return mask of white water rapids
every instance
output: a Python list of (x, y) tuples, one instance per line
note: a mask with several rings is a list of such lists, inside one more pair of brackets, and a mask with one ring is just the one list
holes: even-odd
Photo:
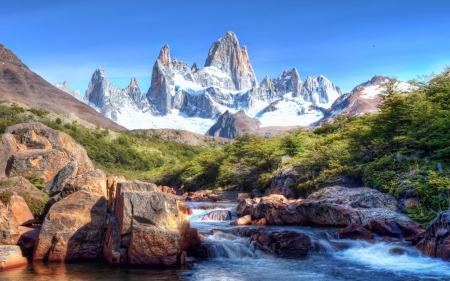
[(230, 232), (235, 226), (229, 225), (230, 221), (201, 221), (202, 217), (212, 211), (219, 210), (229, 210), (236, 219), (235, 204), (207, 203), (187, 203), (188, 207), (193, 209), (193, 215), (189, 217), (192, 227), (197, 228), (204, 238), (204, 242), (211, 245), (208, 249), (208, 259), (197, 261), (197, 267), (182, 274), (189, 280), (298, 280), (442, 280), (450, 280), (450, 263), (444, 261), (423, 256), (419, 251), (406, 242), (391, 243), (383, 242), (370, 243), (366, 241), (339, 239), (332, 234), (337, 228), (318, 228), (294, 226), (279, 226), (271, 228), (279, 230), (289, 230), (306, 234), (313, 240), (314, 250), (304, 259), (283, 259), (268, 255), (256, 250), (248, 238), (234, 236)]

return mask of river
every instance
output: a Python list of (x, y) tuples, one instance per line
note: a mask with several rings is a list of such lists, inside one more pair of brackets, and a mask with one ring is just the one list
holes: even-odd
[[(236, 203), (186, 203), (195, 212), (189, 217), (192, 227), (197, 228), (203, 234), (204, 242), (212, 245), (209, 249), (207, 259), (194, 261), (192, 267), (172, 269), (150, 269), (143, 267), (113, 266), (103, 262), (69, 264), (39, 263), (31, 264), (25, 267), (0, 272), (0, 280), (31, 280), (35, 281), (60, 280), (184, 280), (243, 280), (271, 281), (278, 280), (407, 280), (450, 280), (450, 263), (440, 260), (422, 256), (414, 247), (402, 242), (396, 243), (356, 241), (336, 239), (332, 234), (336, 229), (328, 228), (297, 227), (293, 226), (270, 227), (279, 230), (289, 230), (304, 233), (310, 236), (314, 243), (314, 251), (305, 258), (299, 259), (284, 259), (271, 256), (254, 249), (248, 238), (237, 237), (229, 233), (235, 227), (229, 225), (229, 221), (201, 221), (202, 216), (214, 210), (230, 210), (235, 219)], [(218, 231), (211, 233), (213, 229)]]

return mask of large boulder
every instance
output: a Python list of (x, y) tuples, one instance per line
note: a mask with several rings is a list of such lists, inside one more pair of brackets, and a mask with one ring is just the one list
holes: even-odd
[(16, 219), (17, 223), (20, 225), (27, 225), (31, 224), (34, 220), (34, 217), (25, 201), (22, 197), (17, 195), (14, 195), (10, 197), (10, 201), (8, 205), (11, 212)]
[(100, 258), (102, 255), (103, 246), (102, 242), (107, 210), (107, 203), (105, 197), (97, 194), (90, 193), (86, 191), (78, 191), (55, 203), (51, 208), (46, 216), (42, 226), (33, 256), (33, 260), (38, 261), (42, 260), (51, 261), (63, 261), (93, 259)]
[[(66, 154), (69, 159), (77, 162), (78, 166), (77, 174), (79, 175), (95, 168), (94, 167), (84, 148), (73, 140), (70, 136), (62, 132), (50, 128), (38, 122), (29, 122), (8, 127), (5, 131), (5, 135), (9, 138), (11, 134), (15, 139), (17, 143), (18, 151), (31, 150), (37, 149), (40, 150), (45, 150), (54, 149)], [(0, 164), (9, 159), (5, 153), (5, 158), (0, 158)]]
[(19, 226), (18, 222), (14, 216), (0, 200), (0, 245), (16, 245), (20, 237)]
[(107, 197), (106, 182), (106, 174), (102, 170), (96, 169), (98, 170), (92, 170), (85, 173), (77, 176), (69, 180), (61, 191), (60, 196), (62, 198), (66, 197), (71, 194), (78, 191), (83, 190), (87, 191), (91, 193), (96, 194)]
[(446, 210), (448, 211), (441, 212), (428, 226), (426, 230), (424, 238), (415, 246), (424, 253), (432, 257), (437, 257), (441, 258), (445, 260), (450, 260), (450, 210)]
[(68, 155), (55, 149), (48, 149), (44, 150), (40, 149), (32, 149), (30, 150), (18, 151), (9, 158), (5, 173), (8, 177), (15, 176), (26, 176), (32, 174), (39, 176), (45, 182), (51, 181), (60, 170), (70, 162)]
[[(127, 249), (128, 264), (164, 265), (168, 266), (180, 263), (183, 252), (189, 250), (193, 233), (190, 228), (190, 225), (183, 212), (185, 205), (181, 202), (172, 197), (172, 194), (161, 192), (157, 192), (156, 185), (136, 181), (119, 183), (117, 187), (115, 212), (118, 222), (118, 231), (120, 238), (119, 248), (116, 245), (111, 247), (117, 260), (117, 252), (121, 251), (120, 249)], [(107, 239), (112, 242), (118, 236), (110, 235)]]
[(278, 231), (262, 228), (241, 228), (239, 229), (235, 229), (232, 233), (238, 236), (245, 237), (249, 237), (255, 244), (256, 248), (264, 252), (269, 253), (282, 258), (301, 258), (306, 256), (314, 248), (310, 237), (302, 233), (291, 231)]
[(421, 232), (420, 225), (414, 222), (406, 216), (397, 212), (397, 201), (393, 197), (375, 190), (367, 188), (347, 188), (339, 186), (335, 186), (325, 188), (312, 194), (306, 199), (289, 200), (280, 195), (272, 195), (253, 199), (247, 199), (243, 201), (238, 205), (237, 210), (238, 216), (251, 215), (252, 220), (258, 220), (264, 217), (269, 225), (312, 225), (335, 226), (345, 227), (355, 223), (367, 228), (380, 235), (410, 239), (414, 236)]
[(8, 269), (21, 266), (28, 264), (27, 258), (22, 256), (22, 252), (19, 246), (11, 245), (0, 245), (0, 271), (7, 269)]

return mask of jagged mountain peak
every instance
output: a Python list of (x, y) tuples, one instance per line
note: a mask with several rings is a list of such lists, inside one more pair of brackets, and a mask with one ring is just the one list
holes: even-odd
[(137, 79), (134, 77), (133, 77), (130, 82), (129, 86), (126, 88), (132, 89), (130, 88), (139, 87), (139, 85)]
[(234, 84), (234, 89), (230, 90), (239, 90), (248, 89), (257, 86), (257, 80), (255, 74), (251, 65), (246, 46), (241, 48), (236, 35), (232, 31), (228, 31), (225, 35), (213, 44), (210, 49), (205, 63), (205, 67), (215, 67), (229, 76)]
[(161, 63), (163, 65), (169, 67), (171, 66), (170, 50), (169, 45), (165, 44), (161, 49), (159, 54), (158, 59)]
[(191, 68), (191, 72), (194, 73), (198, 70), (198, 68), (196, 64), (197, 63), (194, 63)]

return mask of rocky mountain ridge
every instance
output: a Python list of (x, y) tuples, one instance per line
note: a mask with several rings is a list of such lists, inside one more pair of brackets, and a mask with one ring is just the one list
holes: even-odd
[[(183, 129), (203, 134), (210, 129), (220, 115), (228, 110), (232, 114), (242, 110), (247, 117), (259, 119), (261, 127), (272, 126), (306, 126), (322, 117), (323, 113), (341, 93), (340, 89), (323, 76), (309, 77), (303, 82), (298, 71), (294, 68), (273, 79), (266, 77), (262, 82), (258, 83), (245, 46), (241, 47), (235, 34), (229, 30), (222, 38), (212, 44), (203, 68), (199, 68), (195, 62), (191, 68), (184, 62), (171, 57), (169, 45), (163, 46), (153, 67), (151, 85), (145, 96), (140, 91), (135, 80), (135, 85), (126, 89), (119, 89), (108, 82), (105, 71), (101, 68), (95, 71), (90, 82), (85, 98), (96, 110), (129, 129), (145, 129), (160, 128)], [(132, 94), (129, 89), (136, 89)], [(271, 110), (265, 110), (269, 106)]]

